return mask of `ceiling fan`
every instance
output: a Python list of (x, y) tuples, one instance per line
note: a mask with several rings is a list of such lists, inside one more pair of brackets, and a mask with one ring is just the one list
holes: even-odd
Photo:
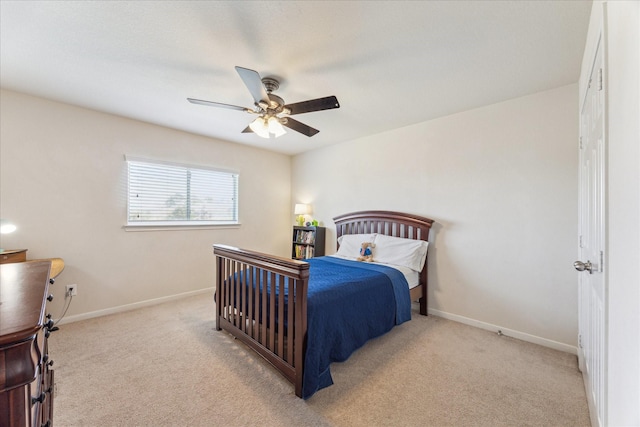
[(186, 98), (190, 103), (244, 111), (259, 116), (241, 132), (246, 133), (252, 132), (264, 138), (269, 138), (272, 133), (276, 138), (286, 133), (283, 126), (310, 137), (314, 136), (320, 131), (287, 116), (330, 109), (339, 108), (339, 104), (335, 95), (286, 105), (282, 98), (272, 93), (279, 88), (279, 81), (270, 77), (261, 78), (257, 71), (237, 66), (235, 68), (254, 99), (255, 108), (253, 109), (232, 105), (190, 98)]

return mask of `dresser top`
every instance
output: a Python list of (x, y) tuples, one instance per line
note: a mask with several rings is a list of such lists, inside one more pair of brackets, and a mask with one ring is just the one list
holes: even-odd
[(42, 327), (44, 315), (44, 308), (48, 290), (51, 261), (45, 261), (12, 263), (0, 265), (0, 346), (28, 338), (35, 334)]
[(2, 249), (4, 250), (0, 250), (0, 255), (7, 255), (19, 253), (28, 251), (26, 250), (28, 249)]

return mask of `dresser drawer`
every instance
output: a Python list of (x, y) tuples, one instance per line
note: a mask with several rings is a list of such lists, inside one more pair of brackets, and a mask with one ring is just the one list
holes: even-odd
[(42, 356), (42, 348), (44, 344), (44, 334), (40, 330), (39, 333), (29, 338), (17, 343), (12, 343), (5, 346), (0, 346), (0, 352), (2, 353), (0, 371), (0, 392), (4, 391), (27, 384), (37, 378)]

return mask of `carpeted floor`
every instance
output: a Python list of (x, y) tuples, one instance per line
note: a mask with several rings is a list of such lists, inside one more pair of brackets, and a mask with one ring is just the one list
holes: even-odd
[(415, 306), (412, 320), (369, 342), (343, 363), (334, 363), (331, 367), (335, 385), (318, 392), (307, 401), (296, 398), (288, 382), (257, 355), (223, 331), (214, 331), (213, 297), (211, 293), (115, 315), (63, 325), (50, 339), (50, 352), (55, 362), (56, 394), (54, 417), (56, 426), (433, 426), (590, 426), (585, 394), (576, 356), (503, 336), (433, 316), (420, 316)]

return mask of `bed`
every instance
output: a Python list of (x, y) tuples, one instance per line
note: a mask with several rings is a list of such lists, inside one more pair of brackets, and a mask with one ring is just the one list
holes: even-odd
[[(411, 301), (418, 301), (420, 314), (427, 315), (427, 267), (426, 256), (431, 219), (410, 214), (388, 211), (361, 211), (335, 217), (337, 249), (336, 255), (299, 261), (219, 244), (213, 246), (216, 263), (216, 329), (227, 331), (259, 354), (287, 378), (294, 386), (296, 396), (307, 399), (318, 390), (333, 384), (329, 367), (332, 362), (345, 360), (368, 340), (384, 334), (397, 325), (411, 319)], [(359, 245), (365, 241), (374, 242), (374, 262), (355, 261)]]

